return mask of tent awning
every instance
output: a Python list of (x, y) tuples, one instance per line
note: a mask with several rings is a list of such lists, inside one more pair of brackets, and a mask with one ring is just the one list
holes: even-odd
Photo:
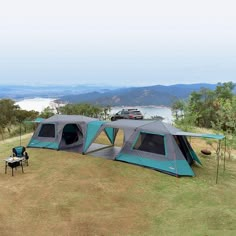
[(213, 139), (220, 140), (224, 139), (225, 137), (224, 135), (216, 134), (203, 134), (199, 133), (183, 132), (175, 132), (177, 133), (173, 133), (173, 135), (185, 136), (198, 137), (205, 138), (209, 138)]
[(39, 117), (33, 120), (25, 120), (24, 123), (40, 123), (44, 120), (46, 119)]

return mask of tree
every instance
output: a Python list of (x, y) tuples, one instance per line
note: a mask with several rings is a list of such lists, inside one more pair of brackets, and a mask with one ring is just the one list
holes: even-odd
[(22, 127), (24, 128), (24, 132), (26, 132), (26, 123), (23, 121), (33, 120), (40, 114), (36, 111), (32, 110), (30, 111), (22, 110), (19, 108), (15, 110), (15, 114), (16, 122), (20, 124), (20, 134), (22, 131)]
[(227, 140), (227, 152), (230, 158), (232, 148), (235, 144), (236, 128), (236, 96), (232, 93), (235, 86), (232, 82), (227, 82), (229, 83), (218, 84), (215, 90), (204, 89), (204, 88), (197, 92), (191, 93), (189, 100), (184, 111), (184, 118), (178, 121), (177, 124), (189, 129), (188, 125), (195, 125), (199, 127), (212, 128), (219, 132), (224, 134)]
[(103, 109), (101, 113), (99, 114), (101, 115), (103, 120), (105, 120), (109, 119), (109, 114), (111, 111), (111, 106), (107, 106), (102, 108)]
[(10, 134), (11, 128), (11, 126), (16, 123), (15, 111), (20, 108), (18, 107), (20, 106), (16, 106), (14, 101), (10, 99), (1, 99), (0, 102), (0, 131), (3, 137), (3, 134), (5, 131), (6, 128)]
[(36, 118), (39, 114), (37, 111), (32, 110), (30, 111), (24, 110), (17, 108), (14, 113), (15, 115), (16, 121), (20, 123), (21, 123), (26, 120), (32, 120)]
[(220, 98), (218, 101), (219, 107), (217, 111), (216, 110), (217, 118), (215, 121), (211, 121), (212, 125), (212, 127), (216, 130), (220, 131), (225, 134), (226, 140), (226, 151), (230, 160), (231, 156), (232, 149), (235, 143), (236, 131), (236, 104), (235, 106), (236, 100), (236, 96), (234, 96), (233, 98), (232, 96), (232, 101), (229, 99)]
[(45, 119), (50, 117), (54, 115), (55, 115), (55, 113), (54, 109), (48, 106), (49, 107), (47, 107), (40, 113), (40, 117), (45, 118)]
[(68, 104), (62, 107), (60, 107), (59, 112), (60, 110), (60, 114), (75, 115), (83, 115), (85, 116), (98, 118), (101, 114), (103, 110), (102, 107), (93, 105), (92, 104), (82, 103), (80, 104)]
[(199, 92), (195, 92), (191, 93), (189, 101), (187, 105), (188, 114), (192, 116), (193, 115), (193, 113), (196, 118), (195, 123), (195, 125), (200, 127), (211, 128), (212, 126), (212, 122), (215, 123), (219, 115), (217, 112), (221, 110), (221, 107), (226, 105), (227, 103), (232, 104), (233, 99), (234, 97), (233, 90), (234, 86), (232, 82), (222, 84), (218, 84), (217, 88), (213, 91), (208, 89), (202, 88)]
[(188, 105), (188, 109), (190, 113), (195, 114), (196, 118), (195, 125), (205, 127), (209, 129), (211, 125), (210, 121), (215, 118), (215, 109), (213, 105), (214, 104), (215, 96), (215, 92), (208, 89), (203, 88), (198, 92), (193, 92), (190, 96), (189, 104)]
[(218, 87), (217, 85), (215, 92), (216, 92), (216, 95), (218, 99), (226, 100), (230, 99), (228, 100), (232, 101), (234, 94), (233, 96), (233, 92), (232, 92), (235, 87), (235, 83), (234, 85), (233, 82), (229, 82), (225, 83), (222, 83), (224, 84), (218, 83)]
[(185, 103), (183, 100), (177, 100), (172, 104), (171, 108), (172, 112), (174, 115), (176, 120), (178, 121), (178, 120), (183, 118), (184, 115)]
[(22, 122), (27, 119), (33, 119), (38, 116), (38, 112), (34, 111), (31, 111), (21, 110), (19, 106), (14, 104), (16, 102), (10, 99), (1, 99), (0, 102), (0, 112), (1, 110), (0, 117), (0, 132), (3, 139), (3, 136), (6, 130), (9, 132), (7, 133), (11, 133), (13, 128), (16, 130), (19, 127), (16, 127), (20, 124), (21, 127)]

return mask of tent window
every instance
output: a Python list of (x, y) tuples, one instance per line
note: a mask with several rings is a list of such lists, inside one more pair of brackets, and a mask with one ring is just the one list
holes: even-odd
[(141, 132), (133, 148), (134, 149), (147, 152), (154, 153), (162, 155), (165, 155), (165, 147), (164, 136), (162, 135), (155, 134), (143, 133)]
[(41, 137), (47, 137), (54, 138), (55, 136), (55, 125), (53, 124), (43, 124), (41, 127), (40, 131), (38, 136)]

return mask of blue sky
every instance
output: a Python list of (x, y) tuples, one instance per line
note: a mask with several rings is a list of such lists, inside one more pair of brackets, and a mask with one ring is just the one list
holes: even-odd
[(124, 86), (136, 86), (160, 84), (166, 85), (180, 83), (197, 83), (201, 82), (212, 83), (232, 81), (236, 83), (236, 2), (232, 0), (200, 0), (196, 1), (186, 0), (141, 0), (86, 0), (43, 0), (39, 1), (25, 0), (10, 0), (1, 2), (0, 15), (0, 84), (28, 84), (32, 85), (45, 84), (100, 84)]

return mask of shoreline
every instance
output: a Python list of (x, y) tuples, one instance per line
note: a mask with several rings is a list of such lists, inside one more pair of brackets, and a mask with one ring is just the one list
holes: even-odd
[[(111, 112), (110, 110), (109, 115), (116, 113), (120, 110), (124, 108), (135, 108), (141, 111), (146, 119), (150, 119), (150, 118), (158, 116), (163, 117), (164, 121), (170, 123), (174, 120), (173, 119), (171, 108), (163, 105), (159, 106), (153, 105), (143, 105), (139, 106), (135, 105), (136, 106), (115, 106), (111, 107)], [(17, 105), (22, 109), (30, 111), (33, 110), (38, 112), (42, 112), (45, 108), (49, 107), (53, 109), (59, 105), (54, 101), (58, 100), (58, 98), (48, 98), (36, 97), (34, 98), (28, 99), (24, 99), (15, 103)]]

